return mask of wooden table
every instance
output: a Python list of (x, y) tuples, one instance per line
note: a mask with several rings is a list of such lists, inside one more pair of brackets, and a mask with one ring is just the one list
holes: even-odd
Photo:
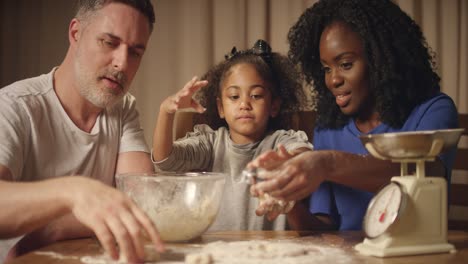
[[(363, 263), (370, 264), (377, 263), (381, 264), (412, 263), (435, 263), (439, 264), (448, 263), (455, 264), (460, 263), (468, 263), (468, 232), (462, 231), (449, 231), (448, 240), (456, 247), (457, 252), (452, 254), (448, 253), (413, 256), (382, 258), (363, 256), (354, 250), (353, 246), (362, 241), (363, 237), (362, 232), (307, 232), (285, 231), (231, 231), (229, 232), (221, 232), (207, 233), (197, 240), (189, 243), (171, 244), (166, 244), (170, 251), (175, 252), (174, 249), (189, 248), (197, 248), (197, 246), (211, 242), (218, 241), (271, 240), (298, 240), (304, 243), (312, 243), (316, 245), (332, 247), (341, 250), (346, 256), (346, 263)], [(21, 264), (70, 263), (81, 263), (80, 258), (84, 256), (102, 256), (103, 252), (101, 247), (96, 239), (87, 239), (71, 240), (56, 243), (17, 258), (8, 264)], [(168, 252), (162, 255), (162, 260), (177, 261), (183, 262), (185, 255)], [(335, 255), (331, 254), (323, 263), (338, 263)], [(312, 258), (310, 263), (316, 263)]]

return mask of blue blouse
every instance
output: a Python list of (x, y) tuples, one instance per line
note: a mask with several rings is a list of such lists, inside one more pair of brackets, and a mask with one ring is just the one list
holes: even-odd
[[(368, 205), (374, 193), (372, 193), (348, 187), (343, 185), (330, 182), (323, 182), (310, 198), (310, 212), (314, 214), (325, 214), (331, 216), (334, 221), (338, 224), (340, 230), (358, 230), (362, 229), (362, 221)], [(454, 103), (450, 97), (441, 93), (418, 106), (414, 109), (404, 124), (399, 130), (382, 123), (367, 134), (378, 134), (382, 133), (457, 128), (458, 126), (458, 114)], [(359, 136), (365, 134), (358, 130), (355, 124), (355, 120), (350, 119), (349, 123), (340, 129), (315, 129), (313, 145), (315, 150), (335, 150), (348, 152), (358, 154), (369, 154), (360, 140)], [(447, 181), (450, 182), (450, 177), (455, 155), (455, 150), (440, 155), (446, 171)]]

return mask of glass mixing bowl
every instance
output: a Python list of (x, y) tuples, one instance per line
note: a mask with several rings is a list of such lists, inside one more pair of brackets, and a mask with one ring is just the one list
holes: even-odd
[(163, 241), (175, 242), (188, 241), (198, 237), (209, 228), (209, 227), (215, 220), (222, 198), (225, 180), (225, 175), (221, 173), (175, 173), (161, 172), (153, 174), (120, 174), (116, 175), (116, 182), (117, 188), (125, 193), (136, 202), (137, 205), (146, 213), (156, 226)]

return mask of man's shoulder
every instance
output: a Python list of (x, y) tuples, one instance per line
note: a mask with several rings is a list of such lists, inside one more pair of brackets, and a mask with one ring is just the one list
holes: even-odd
[(122, 112), (129, 113), (133, 112), (137, 110), (136, 103), (136, 98), (132, 95), (130, 93), (126, 93), (120, 101), (119, 101), (107, 110), (111, 113), (118, 113)]
[(42, 74), (42, 75), (17, 81), (0, 89), (0, 97), (5, 98), (9, 98), (16, 99), (21, 97), (39, 95), (47, 92), (52, 89), (53, 89), (53, 85), (51, 73), (46, 74)]

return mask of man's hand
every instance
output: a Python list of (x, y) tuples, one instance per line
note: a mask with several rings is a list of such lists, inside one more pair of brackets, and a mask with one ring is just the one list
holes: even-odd
[[(137, 262), (143, 260), (144, 256), (143, 238), (147, 237), (153, 242), (157, 251), (164, 251), (164, 246), (154, 225), (142, 210), (138, 208), (134, 202), (123, 193), (94, 179), (78, 176), (69, 176), (34, 182), (20, 183), (0, 180), (0, 186), (1, 202), (3, 210), (0, 214), (1, 221), (0, 229), (2, 237), (11, 237), (26, 234), (9, 253), (9, 257), (15, 257), (59, 240), (71, 239), (91, 236), (93, 231), (104, 248), (115, 260), (118, 256), (117, 244), (122, 258), (132, 262)], [(28, 193), (29, 199), (25, 199), (24, 193)], [(8, 178), (5, 172), (4, 179)]]
[(118, 258), (118, 252), (116, 246), (116, 241), (120, 250), (121, 257), (130, 262), (136, 262), (144, 259), (144, 249), (143, 238), (148, 237), (154, 244), (156, 249), (160, 252), (164, 250), (164, 246), (159, 236), (155, 226), (143, 211), (137, 207), (133, 201), (118, 190), (108, 187), (100, 182), (78, 177), (70, 179), (69, 185), (72, 190), (69, 193), (70, 208), (72, 212), (78, 220), (93, 231), (104, 248), (114, 260)]

